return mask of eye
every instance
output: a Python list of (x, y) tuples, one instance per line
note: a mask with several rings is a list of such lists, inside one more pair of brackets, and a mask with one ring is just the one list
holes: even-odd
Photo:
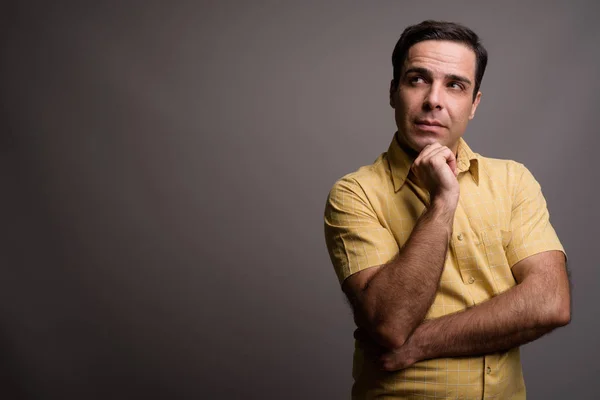
[(465, 87), (462, 83), (454, 81), (455, 82), (451, 82), (448, 86), (453, 89), (460, 90), (464, 90), (465, 88)]
[(409, 82), (412, 84), (418, 84), (425, 83), (425, 81), (423, 77), (419, 76), (413, 76), (409, 78)]

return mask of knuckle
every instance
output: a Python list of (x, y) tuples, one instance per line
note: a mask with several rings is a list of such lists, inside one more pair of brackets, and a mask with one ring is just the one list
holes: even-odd
[(428, 164), (431, 166), (435, 166), (439, 164), (439, 157), (433, 157), (428, 160)]

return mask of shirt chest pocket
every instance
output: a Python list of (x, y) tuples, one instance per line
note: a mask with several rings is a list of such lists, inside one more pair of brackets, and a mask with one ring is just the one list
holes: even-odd
[(516, 285), (516, 283), (506, 256), (506, 251), (512, 237), (511, 232), (499, 229), (483, 230), (479, 234), (484, 248), (487, 264), (484, 268), (490, 280), (495, 293), (498, 294)]

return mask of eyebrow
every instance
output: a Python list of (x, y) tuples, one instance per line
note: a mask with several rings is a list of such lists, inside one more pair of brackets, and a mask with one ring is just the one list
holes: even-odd
[[(424, 75), (431, 76), (432, 72), (429, 70), (425, 68), (421, 67), (411, 67), (404, 72), (404, 76), (410, 73), (419, 73)], [(473, 84), (472, 83), (469, 79), (463, 76), (458, 75), (454, 74), (448, 74), (444, 76), (446, 77), (446, 79), (465, 83), (469, 85)]]

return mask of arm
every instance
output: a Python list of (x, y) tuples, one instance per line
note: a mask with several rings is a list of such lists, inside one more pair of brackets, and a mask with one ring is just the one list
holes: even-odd
[(458, 183), (456, 179), (456, 163), (453, 152), (437, 143), (425, 148), (413, 164), (413, 171), (426, 188), (430, 188), (431, 205), (421, 216), (406, 243), (394, 260), (385, 265), (369, 268), (353, 275), (346, 279), (342, 287), (352, 305), (357, 325), (365, 330), (379, 344), (387, 348), (401, 347), (416, 327), (421, 323), (433, 301), (444, 265), (458, 197)]
[(465, 311), (426, 321), (417, 328), (405, 345), (383, 354), (379, 360), (384, 370), (395, 370), (405, 368), (418, 361), (434, 358), (483, 354), (507, 350), (534, 340), (557, 327), (564, 326), (570, 322), (570, 293), (564, 255), (559, 251), (548, 251), (525, 258), (513, 266), (513, 272), (518, 283), (515, 287), (479, 305), (472, 307)]
[(375, 341), (385, 347), (392, 348), (402, 346), (417, 325), (421, 323), (435, 296), (444, 264), (451, 234), (451, 223), (454, 213), (445, 211), (442, 207), (435, 206), (422, 213), (406, 244), (393, 261), (385, 265), (369, 268), (353, 275), (344, 281), (342, 288), (352, 305), (357, 325), (367, 331)]

